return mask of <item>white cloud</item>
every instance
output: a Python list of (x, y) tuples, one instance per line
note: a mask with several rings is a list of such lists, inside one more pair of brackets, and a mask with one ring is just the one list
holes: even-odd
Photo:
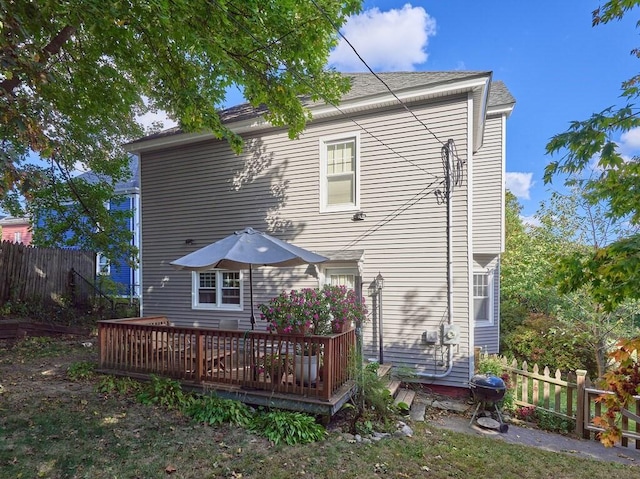
[[(383, 13), (376, 7), (354, 16), (350, 17), (341, 30), (344, 35), (372, 69), (379, 71), (415, 71), (416, 66), (427, 61), (428, 55), (426, 51), (429, 37), (436, 34), (436, 21), (421, 7), (413, 7), (406, 3), (401, 9), (392, 9)], [(342, 72), (367, 71), (366, 67), (357, 57), (349, 45), (342, 39), (330, 55), (329, 64)]]
[(520, 218), (525, 225), (535, 227), (541, 226), (541, 222), (534, 216), (522, 216), (521, 214)]
[(514, 194), (518, 198), (530, 200), (530, 190), (535, 182), (532, 181), (533, 173), (513, 172), (506, 172), (506, 188)]
[(620, 140), (618, 144), (620, 153), (624, 156), (637, 156), (640, 152), (640, 128), (634, 128), (630, 130), (625, 132), (621, 135)]
[(135, 118), (137, 122), (144, 127), (145, 131), (155, 131), (170, 128), (178, 124), (173, 120), (168, 117), (166, 111), (159, 110), (154, 112), (150, 111)]

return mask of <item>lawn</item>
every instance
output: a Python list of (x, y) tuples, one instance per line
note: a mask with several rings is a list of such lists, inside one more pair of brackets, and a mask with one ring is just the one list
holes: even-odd
[(0, 348), (0, 478), (156, 478), (168, 476), (175, 478), (374, 478), (378, 477), (401, 478), (484, 478), (488, 477), (515, 478), (571, 478), (596, 477), (637, 478), (640, 468), (580, 459), (570, 456), (432, 428), (428, 422), (412, 424), (416, 433), (410, 438), (394, 438), (367, 445), (348, 443), (334, 429), (324, 442), (295, 446), (275, 445), (240, 428), (231, 426), (213, 427), (193, 423), (179, 413), (140, 404), (131, 397), (96, 392), (97, 380), (71, 381), (66, 373), (68, 367), (81, 361), (95, 360), (96, 349), (84, 347), (81, 340), (35, 340), (31, 339), (10, 347), (4, 344)]

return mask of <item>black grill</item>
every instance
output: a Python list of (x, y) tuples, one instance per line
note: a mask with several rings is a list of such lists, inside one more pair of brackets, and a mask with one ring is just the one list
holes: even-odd
[(475, 403), (477, 403), (476, 408), (470, 422), (470, 426), (476, 417), (481, 406), (491, 404), (495, 410), (500, 424), (500, 432), (505, 433), (508, 431), (508, 425), (504, 423), (499, 408), (498, 403), (503, 399), (506, 392), (506, 387), (505, 383), (501, 378), (491, 374), (479, 374), (473, 376), (468, 383)]

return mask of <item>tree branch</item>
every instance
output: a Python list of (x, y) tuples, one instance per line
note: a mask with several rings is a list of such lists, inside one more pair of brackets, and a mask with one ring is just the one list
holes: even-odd
[[(56, 35), (41, 51), (41, 59), (39, 63), (44, 64), (51, 56), (59, 53), (65, 42), (78, 30), (73, 26), (67, 25), (59, 31)], [(22, 80), (21, 79), (17, 72), (13, 72), (12, 77), (1, 82), (0, 83), (0, 96), (5, 96), (10, 94), (14, 89), (18, 87)]]

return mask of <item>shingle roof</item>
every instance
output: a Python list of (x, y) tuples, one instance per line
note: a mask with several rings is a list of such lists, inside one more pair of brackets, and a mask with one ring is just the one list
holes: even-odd
[[(114, 194), (125, 194), (140, 187), (140, 175), (138, 161), (138, 157), (135, 155), (131, 155), (130, 158), (129, 169), (131, 175), (129, 179), (117, 183), (114, 187)], [(95, 173), (91, 171), (89, 171), (77, 176), (91, 184), (98, 183), (102, 181), (108, 181), (109, 178)]]
[[(458, 81), (482, 77), (492, 74), (488, 71), (424, 71), (422, 72), (406, 72), (376, 73), (380, 80), (370, 73), (350, 73), (346, 74), (351, 80), (351, 89), (342, 98), (342, 102), (381, 94), (388, 91), (386, 85), (396, 94), (404, 90), (420, 87), (443, 85)], [(219, 111), (220, 117), (223, 123), (229, 123), (258, 117), (266, 112), (267, 108), (263, 105), (257, 108), (252, 107), (249, 103), (244, 103)], [(502, 81), (496, 81), (491, 83), (488, 106), (515, 104), (515, 100)], [(181, 133), (183, 131), (178, 127), (175, 127), (153, 134), (135, 141), (133, 143), (150, 140)], [(307, 106), (323, 104), (320, 102), (314, 103), (303, 99), (303, 103)]]

